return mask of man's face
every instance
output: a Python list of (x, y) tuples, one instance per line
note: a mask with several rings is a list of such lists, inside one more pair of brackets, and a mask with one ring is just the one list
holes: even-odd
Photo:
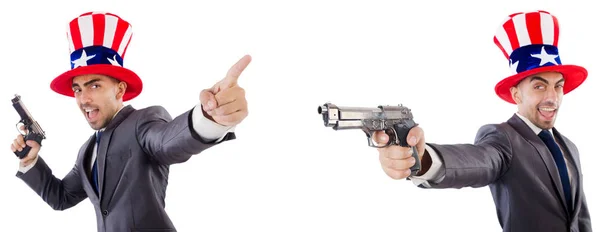
[(78, 76), (73, 79), (72, 87), (76, 101), (81, 111), (84, 115), (90, 126), (95, 130), (104, 128), (113, 117), (122, 105), (122, 98), (126, 88), (126, 84), (110, 77), (102, 75), (93, 75), (86, 75)]
[(564, 81), (562, 74), (555, 72), (545, 72), (530, 76), (521, 81), (516, 87), (511, 88), (511, 91), (513, 98), (517, 104), (519, 113), (530, 120), (535, 125), (543, 129), (551, 129), (554, 125), (557, 116), (558, 110), (562, 100)]

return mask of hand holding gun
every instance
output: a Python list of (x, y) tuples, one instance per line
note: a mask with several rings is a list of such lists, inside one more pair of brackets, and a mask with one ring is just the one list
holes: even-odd
[[(360, 107), (340, 107), (330, 103), (326, 103), (318, 107), (318, 113), (322, 115), (325, 127), (331, 127), (335, 130), (361, 129), (365, 133), (368, 139), (369, 146), (378, 148), (387, 148), (394, 145), (398, 145), (402, 147), (410, 148), (409, 154), (414, 158), (414, 165), (410, 166), (410, 174), (407, 176), (412, 176), (418, 173), (421, 169), (421, 164), (418, 151), (415, 146), (411, 147), (407, 141), (407, 137), (411, 129), (418, 125), (413, 121), (413, 117), (410, 109), (401, 105), (397, 106), (379, 106), (374, 108)], [(385, 132), (389, 138), (385, 144), (379, 144), (376, 142), (382, 140), (376, 138), (376, 132)], [(407, 168), (406, 163), (398, 162), (397, 161), (396, 165), (392, 164), (388, 166), (403, 166), (399, 169)], [(403, 159), (402, 156), (389, 158)], [(389, 161), (391, 164), (395, 161)]]
[[(25, 144), (26, 141), (31, 140), (36, 141), (41, 147), (41, 141), (46, 138), (45, 133), (37, 122), (33, 118), (30, 113), (24, 105), (22, 101), (20, 96), (15, 94), (15, 96), (12, 100), (12, 104), (15, 109), (20, 116), (20, 120), (17, 124), (20, 130), (19, 131), (21, 134), (14, 142), (11, 147), (16, 156), (20, 159), (22, 159), (26, 157), (32, 148), (28, 145)], [(23, 124), (20, 127), (19, 124)], [(24, 132), (20, 131), (23, 130)]]

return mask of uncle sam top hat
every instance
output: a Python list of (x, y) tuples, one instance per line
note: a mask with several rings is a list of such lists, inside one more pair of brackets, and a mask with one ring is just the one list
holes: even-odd
[(523, 79), (531, 75), (542, 72), (553, 71), (562, 73), (565, 80), (562, 94), (566, 94), (573, 90), (583, 83), (588, 74), (586, 69), (580, 66), (562, 64), (558, 49), (559, 31), (559, 26), (557, 18), (548, 12), (544, 11), (533, 11), (516, 13), (509, 16), (498, 30), (494, 37), (494, 41), (509, 61), (509, 66), (512, 72), (511, 76), (505, 78), (498, 83), (495, 87), (496, 94), (502, 99), (510, 103), (516, 104), (512, 98), (510, 88), (516, 85)]
[(69, 44), (71, 65), (71, 69), (65, 72), (53, 79), (50, 85), (51, 89), (56, 92), (63, 95), (73, 97), (72, 82), (73, 78), (80, 75), (93, 74), (99, 74), (111, 77), (127, 83), (127, 87), (126, 92), (123, 97), (123, 102), (136, 97), (141, 93), (143, 85), (141, 80), (135, 72), (123, 67), (123, 60), (132, 36), (132, 25), (115, 14), (100, 12), (89, 12), (81, 15), (71, 21), (68, 25), (67, 36)]

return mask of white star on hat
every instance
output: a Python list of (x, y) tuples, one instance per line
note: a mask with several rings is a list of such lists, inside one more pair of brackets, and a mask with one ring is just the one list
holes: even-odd
[(540, 62), (539, 66), (541, 66), (547, 63), (552, 63), (556, 65), (558, 65), (555, 59), (559, 56), (557, 55), (551, 55), (547, 53), (544, 46), (542, 46), (541, 52), (538, 54), (531, 54), (531, 56), (537, 58), (541, 59)]
[(511, 59), (510, 61), (510, 68), (513, 74), (516, 74), (517, 72), (518, 64), (519, 66), (519, 62), (518, 60), (515, 62), (513, 64)]
[(116, 55), (114, 55), (112, 59), (108, 57), (107, 58), (107, 59), (112, 65), (121, 67), (121, 66), (116, 60)]
[(71, 62), (76, 65), (73, 67), (75, 68), (81, 66), (87, 66), (87, 61), (95, 57), (96, 56), (95, 54), (91, 56), (88, 57), (84, 49), (80, 58), (73, 61)]

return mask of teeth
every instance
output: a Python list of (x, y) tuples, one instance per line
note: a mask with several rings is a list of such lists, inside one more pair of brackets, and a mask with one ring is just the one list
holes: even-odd
[(540, 110), (545, 111), (553, 111), (556, 109), (552, 108), (539, 108)]
[(85, 109), (85, 112), (88, 113), (96, 109)]

